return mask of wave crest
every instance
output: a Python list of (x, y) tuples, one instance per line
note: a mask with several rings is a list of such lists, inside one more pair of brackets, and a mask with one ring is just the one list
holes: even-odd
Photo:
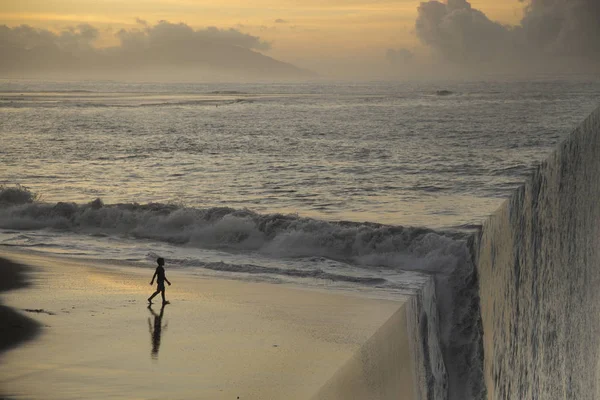
[(143, 239), (148, 239), (200, 248), (242, 251), (256, 251), (277, 257), (295, 257), (318, 256), (357, 264), (416, 270), (424, 268), (431, 272), (438, 272), (445, 266), (433, 263), (414, 267), (416, 259), (438, 258), (455, 253), (456, 239), (464, 239), (467, 235), (459, 233), (439, 233), (428, 229), (341, 221), (334, 222), (281, 214), (259, 214), (250, 210), (219, 207), (200, 209), (160, 203), (139, 204), (135, 203), (106, 205), (98, 199), (86, 204), (60, 202), (55, 204), (18, 201), (2, 203), (0, 207), (0, 227), (17, 230), (40, 229), (54, 229), (78, 233), (119, 235)]

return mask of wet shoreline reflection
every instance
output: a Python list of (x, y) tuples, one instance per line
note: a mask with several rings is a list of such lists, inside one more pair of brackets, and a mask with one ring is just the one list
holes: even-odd
[(152, 343), (151, 358), (157, 361), (161, 340), (161, 335), (163, 330), (166, 330), (168, 323), (163, 327), (162, 324), (162, 319), (164, 315), (165, 304), (163, 304), (160, 310), (160, 314), (156, 314), (156, 313), (152, 308), (151, 304), (147, 307), (153, 317), (153, 324), (150, 316), (148, 319), (148, 324)]

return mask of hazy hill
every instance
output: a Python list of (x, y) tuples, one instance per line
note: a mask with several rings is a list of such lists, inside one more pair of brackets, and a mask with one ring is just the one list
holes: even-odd
[(303, 79), (315, 77), (315, 73), (261, 54), (258, 50), (268, 50), (269, 44), (261, 41), (258, 37), (244, 34), (236, 30), (221, 30), (214, 28), (195, 30), (184, 24), (161, 23), (141, 30), (122, 31), (117, 34), (122, 43), (115, 47), (99, 49), (93, 46), (99, 30), (88, 25), (80, 25), (77, 30), (55, 33), (26, 26), (11, 28), (0, 25), (0, 77), (14, 78), (43, 77), (49, 78), (90, 79), (185, 80), (244, 79)]

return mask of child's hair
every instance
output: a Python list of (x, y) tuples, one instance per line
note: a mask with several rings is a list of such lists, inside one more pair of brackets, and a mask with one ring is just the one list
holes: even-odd
[(164, 263), (164, 258), (160, 257), (158, 259), (157, 257), (157, 262), (159, 265), (163, 265)]

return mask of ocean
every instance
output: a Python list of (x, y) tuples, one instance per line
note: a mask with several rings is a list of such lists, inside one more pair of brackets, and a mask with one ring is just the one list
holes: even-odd
[(581, 77), (547, 77), (535, 80), (493, 79), (482, 81), (260, 84), (215, 84), (87, 82), (0, 81), (0, 231), (0, 245), (75, 257), (128, 262), (132, 268), (152, 265), (157, 255), (167, 258), (167, 265), (193, 274), (371, 292), (389, 298), (416, 290), (428, 276), (435, 280), (435, 300), (440, 317), (439, 338), (446, 370), (429, 390), (433, 399), (485, 399), (478, 286), (474, 273), (473, 234), (534, 172), (537, 166), (600, 104), (600, 79)]

